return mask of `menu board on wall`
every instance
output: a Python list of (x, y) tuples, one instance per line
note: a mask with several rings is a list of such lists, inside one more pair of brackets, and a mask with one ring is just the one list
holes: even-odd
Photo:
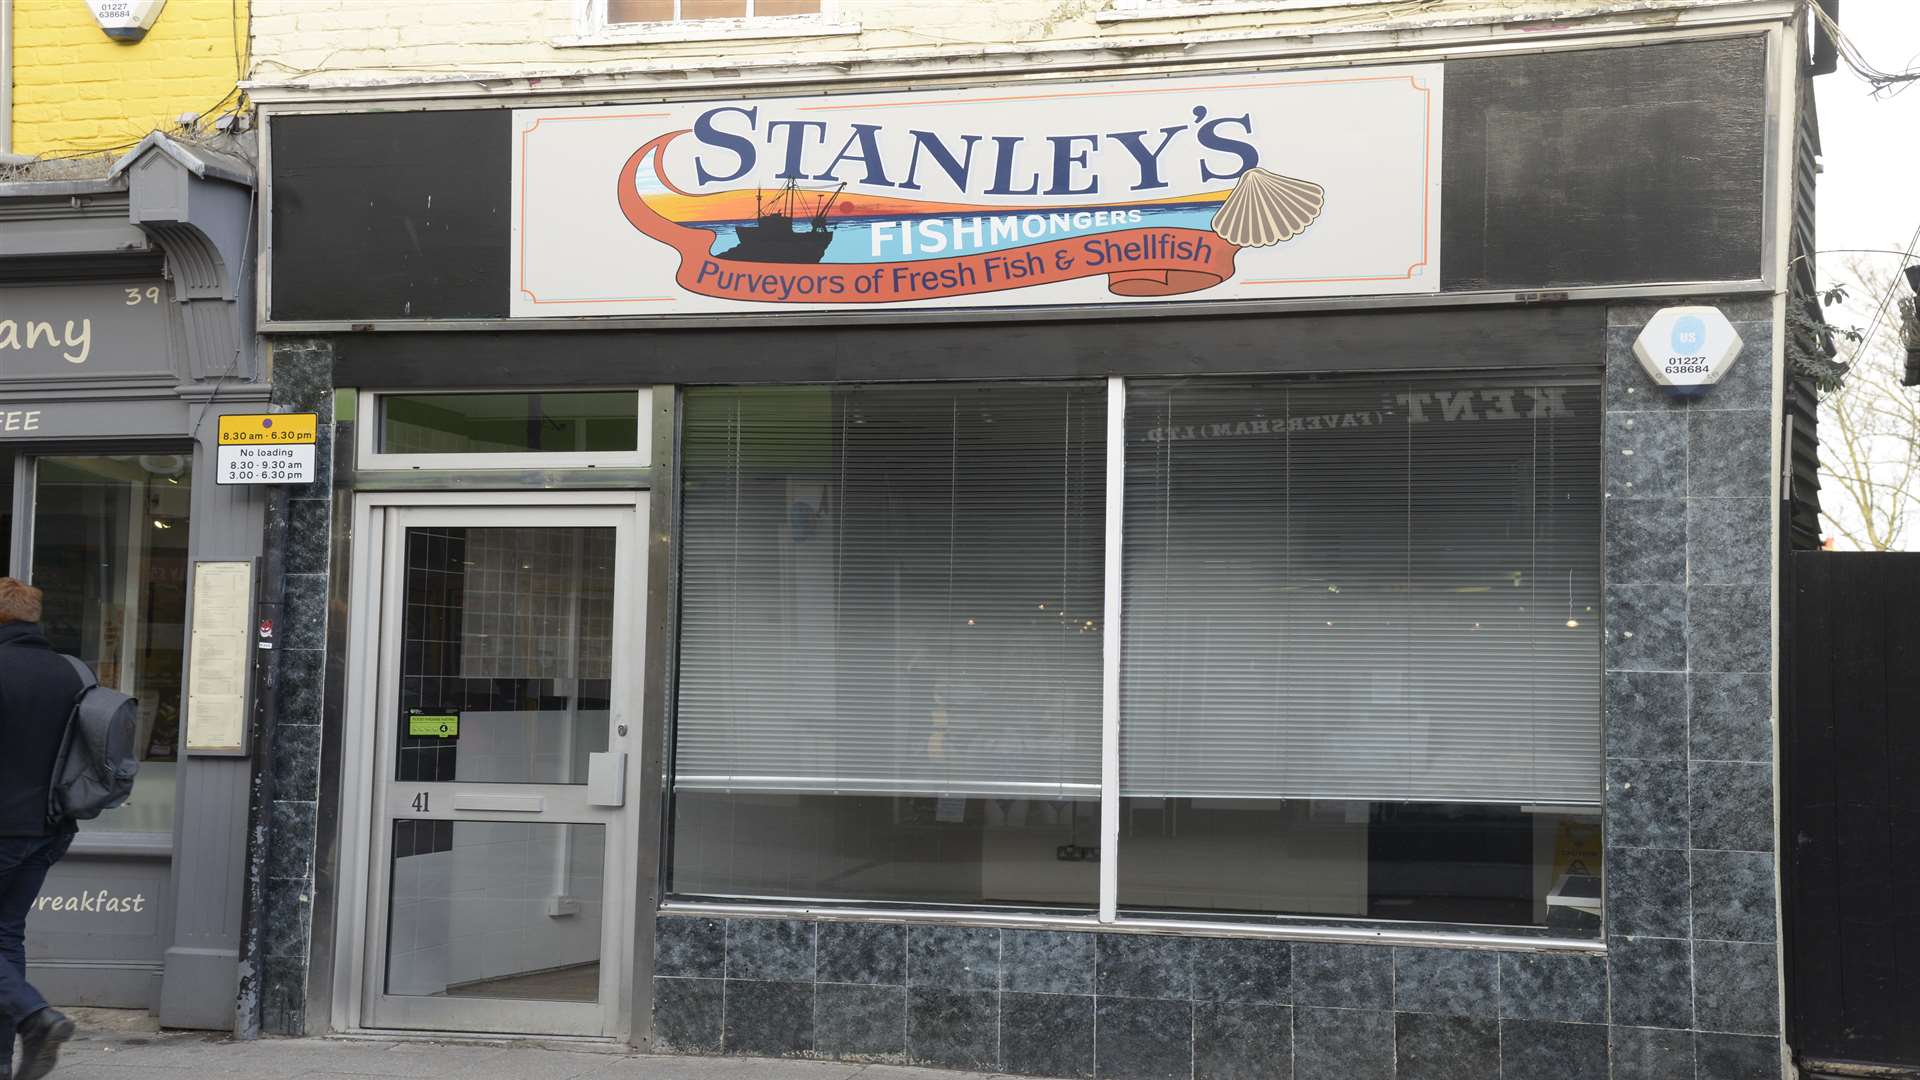
[(252, 564), (245, 561), (195, 563), (187, 704), (186, 749), (190, 755), (235, 756), (247, 753), (247, 690), (250, 651), (247, 646), (251, 617)]
[(1330, 71), (1292, 71), (905, 92), (515, 111), (513, 128), (512, 315), (519, 317), (757, 312), (803, 309), (1117, 304), (1144, 301), (1278, 298), (1438, 292), (1442, 65), (1423, 64)]

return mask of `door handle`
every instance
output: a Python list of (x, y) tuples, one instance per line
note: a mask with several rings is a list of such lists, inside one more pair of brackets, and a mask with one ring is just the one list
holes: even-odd
[(590, 753), (588, 763), (588, 803), (593, 806), (617, 808), (624, 806), (625, 797), (627, 753), (618, 751)]

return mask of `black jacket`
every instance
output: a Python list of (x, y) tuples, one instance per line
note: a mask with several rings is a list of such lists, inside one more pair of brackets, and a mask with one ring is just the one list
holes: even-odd
[(0, 622), (0, 837), (37, 837), (51, 835), (66, 827), (48, 823), (49, 785), (54, 762), (82, 681), (67, 660), (54, 651), (37, 623)]

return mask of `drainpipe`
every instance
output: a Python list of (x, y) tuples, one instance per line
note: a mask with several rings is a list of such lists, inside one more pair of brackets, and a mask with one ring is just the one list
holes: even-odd
[(13, 0), (0, 0), (0, 164), (12, 164), (27, 160), (12, 154), (13, 74)]

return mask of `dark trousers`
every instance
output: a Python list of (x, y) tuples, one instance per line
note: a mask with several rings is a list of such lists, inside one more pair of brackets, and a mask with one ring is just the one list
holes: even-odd
[(47, 1006), (45, 999), (26, 981), (25, 933), (27, 916), (32, 909), (49, 870), (67, 850), (73, 837), (71, 831), (50, 837), (0, 837), (0, 1073), (10, 1073), (17, 1022)]

